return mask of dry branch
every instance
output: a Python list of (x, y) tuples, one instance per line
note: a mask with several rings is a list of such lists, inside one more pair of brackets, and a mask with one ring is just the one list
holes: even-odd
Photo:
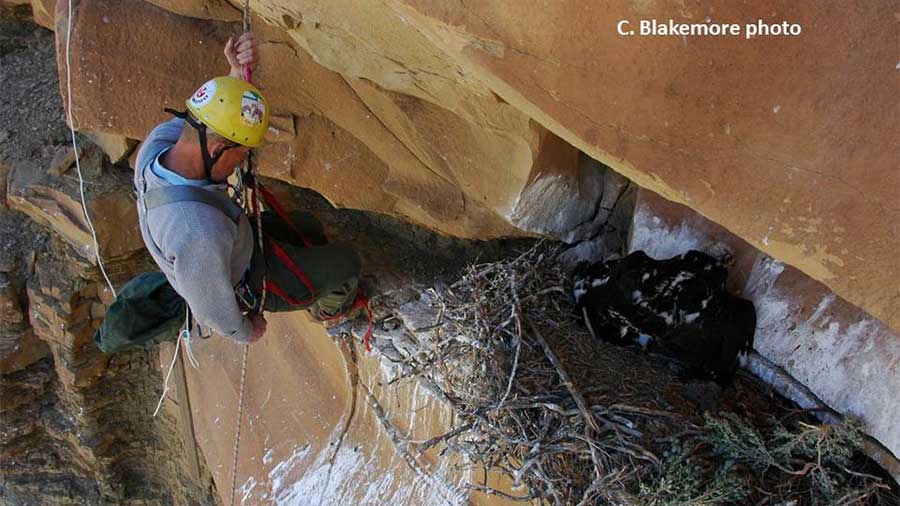
[(530, 321), (526, 320), (535, 338), (541, 346), (547, 358), (554, 367), (562, 382), (562, 383), (572, 396), (586, 424), (595, 432), (600, 432), (601, 430), (597, 423), (582, 394), (579, 392), (550, 346), (537, 329)]
[(340, 334), (338, 343), (344, 363), (351, 391), (351, 398), (347, 416), (340, 432), (334, 444), (334, 449), (328, 461), (328, 466), (325, 483), (319, 501), (319, 505), (324, 504), (324, 499), (328, 489), (336, 460), (338, 454), (348, 433), (354, 417), (358, 400), (359, 372), (355, 347), (352, 346), (352, 339), (345, 334)]

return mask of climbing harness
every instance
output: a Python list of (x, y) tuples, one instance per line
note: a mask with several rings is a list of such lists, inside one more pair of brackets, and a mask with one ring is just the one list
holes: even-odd
[[(264, 242), (260, 217), (260, 197), (266, 204), (295, 235), (300, 238), (305, 247), (313, 247), (311, 241), (298, 229), (274, 194), (261, 185), (252, 168), (251, 156), (248, 156), (249, 169), (246, 177), (251, 180), (253, 191), (253, 207), (252, 211), (256, 218), (260, 252), (262, 252)], [(276, 257), (301, 281), (310, 295), (306, 299), (298, 300), (292, 297), (274, 281), (266, 279), (264, 273), (262, 288), (262, 299), (264, 305), (265, 293), (270, 292), (279, 297), (289, 304), (294, 306), (309, 305), (317, 299), (317, 293), (314, 287), (302, 270), (290, 257), (277, 242), (269, 238), (268, 243)], [(350, 308), (340, 313), (320, 319), (322, 321), (330, 321), (340, 319), (355, 311), (365, 309), (368, 319), (368, 328), (363, 340), (367, 351), (371, 352), (370, 340), (374, 329), (374, 320), (367, 296), (362, 289), (358, 287), (354, 301)]]
[(273, 280), (268, 280), (264, 270), (263, 275), (263, 280), (261, 285), (260, 308), (264, 307), (266, 293), (270, 292), (278, 296), (291, 305), (310, 305), (317, 297), (317, 293), (314, 287), (306, 275), (277, 242), (266, 236), (263, 230), (261, 218), (261, 200), (300, 238), (305, 247), (312, 247), (311, 242), (296, 227), (274, 195), (263, 187), (255, 173), (252, 163), (252, 155), (247, 157), (249, 167), (245, 178), (250, 181), (253, 195), (247, 199), (252, 203), (251, 212), (257, 223), (257, 233), (258, 245), (261, 256), (264, 252), (264, 245), (268, 244), (274, 254), (306, 288), (309, 294), (309, 298), (298, 300), (292, 297)]
[[(256, 176), (251, 163), (251, 168), (244, 177), (249, 181), (253, 190), (253, 196), (247, 199), (253, 203), (252, 214), (256, 216), (258, 236), (261, 253), (264, 244), (268, 244), (276, 258), (302, 283), (310, 295), (300, 301), (289, 294), (275, 280), (267, 280), (264, 273), (262, 288), (263, 305), (266, 292), (270, 292), (293, 306), (311, 305), (318, 297), (317, 291), (303, 271), (280, 245), (262, 232), (262, 225), (260, 219), (260, 199), (264, 202), (295, 235), (300, 238), (305, 247), (313, 247), (312, 243), (295, 225), (284, 208), (273, 193), (263, 187)], [(358, 287), (353, 304), (346, 310), (340, 313), (319, 319), (323, 321), (331, 321), (340, 319), (355, 311), (365, 310), (368, 317), (368, 326), (364, 341), (367, 351), (372, 351), (370, 342), (374, 327), (374, 320), (365, 291)], [(253, 159), (248, 156), (248, 163)]]

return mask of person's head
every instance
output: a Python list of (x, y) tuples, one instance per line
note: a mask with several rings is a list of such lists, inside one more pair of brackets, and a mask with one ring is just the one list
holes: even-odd
[[(207, 129), (206, 134), (206, 148), (209, 155), (209, 159), (213, 164), (208, 176), (212, 181), (221, 182), (228, 178), (236, 167), (244, 161), (251, 147), (241, 145), (223, 137)], [(196, 149), (197, 156), (202, 160), (202, 148), (197, 129), (185, 125), (178, 142)]]
[(258, 89), (249, 83), (235, 77), (217, 77), (205, 83), (186, 101), (188, 111), (184, 117), (193, 128), (183, 130), (180, 142), (195, 143), (200, 147), (199, 153), (202, 157), (207, 176), (216, 181), (224, 180), (247, 155), (248, 149), (261, 145), (268, 127), (269, 113), (268, 104)]

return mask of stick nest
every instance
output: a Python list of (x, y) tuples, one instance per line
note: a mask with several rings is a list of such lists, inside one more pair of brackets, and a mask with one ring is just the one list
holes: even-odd
[(457, 423), (451, 432), (416, 445), (419, 454), (442, 443), (442, 453), (453, 452), (465, 457), (462, 464), (480, 483), (468, 483), (468, 488), (512, 499), (560, 505), (678, 505), (781, 504), (892, 504), (883, 478), (850, 469), (857, 461), (861, 436), (857, 425), (819, 427), (803, 423), (795, 432), (768, 416), (759, 425), (732, 413), (721, 417), (703, 416), (683, 396), (683, 386), (664, 360), (597, 341), (574, 319), (569, 275), (557, 264), (555, 248), (540, 243), (517, 257), (468, 267), (456, 283), (428, 291), (437, 312), (431, 347), (405, 359), (406, 377), (417, 377), (453, 408)]

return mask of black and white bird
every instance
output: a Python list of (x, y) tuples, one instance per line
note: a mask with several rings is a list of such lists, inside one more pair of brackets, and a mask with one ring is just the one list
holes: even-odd
[(651, 347), (682, 362), (688, 367), (687, 376), (709, 378), (724, 382), (729, 381), (736, 370), (739, 354), (752, 348), (756, 322), (756, 313), (752, 302), (732, 296), (724, 289), (728, 271), (717, 259), (701, 252), (693, 250), (664, 261), (652, 259), (640, 250), (622, 258), (594, 263), (575, 275), (573, 293), (576, 304), (576, 316), (582, 319), (594, 336), (621, 345), (637, 344), (645, 348)]

